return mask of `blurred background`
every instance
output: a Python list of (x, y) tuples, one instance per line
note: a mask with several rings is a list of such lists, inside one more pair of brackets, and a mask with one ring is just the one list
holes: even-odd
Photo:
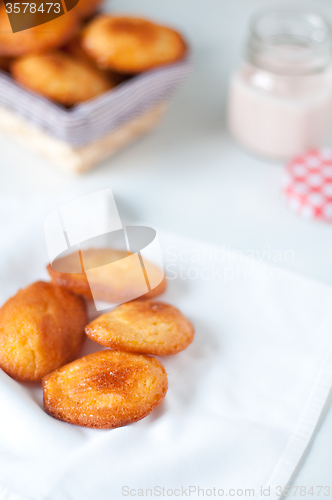
[(230, 74), (239, 64), (247, 36), (249, 19), (256, 9), (275, 6), (308, 5), (332, 19), (332, 6), (329, 0), (316, 0), (312, 2), (274, 2), (267, 0), (234, 0), (230, 1), (208, 0), (203, 4), (197, 0), (160, 0), (156, 2), (149, 0), (114, 0), (105, 7), (116, 12), (137, 13), (179, 28), (190, 42), (193, 73), (172, 98), (169, 109), (163, 121), (155, 131), (103, 163), (95, 170), (81, 177), (71, 177), (49, 166), (39, 157), (18, 146), (2, 134), (0, 140), (1, 161), (0, 188), (1, 195), (52, 194), (65, 194), (73, 189), (83, 193), (106, 187), (112, 188), (125, 217), (131, 221), (139, 220), (172, 232), (248, 251), (254, 251), (265, 260), (274, 251), (294, 250), (294, 259), (278, 263), (295, 271), (332, 284), (332, 268), (329, 264), (332, 253), (332, 235), (329, 225), (307, 222), (295, 217), (284, 208), (280, 198), (281, 162), (271, 162), (249, 155), (236, 144), (226, 130), (227, 87)]
[[(165, 117), (156, 130), (103, 163), (94, 170), (81, 177), (74, 177), (52, 168), (39, 157), (22, 148), (5, 136), (0, 135), (0, 195), (8, 210), (1, 217), (0, 223), (10, 231), (15, 232), (15, 217), (27, 221), (39, 214), (39, 199), (47, 199), (51, 208), (76, 196), (110, 187), (113, 191), (123, 222), (144, 224), (170, 232), (249, 252), (258, 258), (332, 285), (332, 229), (329, 224), (304, 220), (295, 216), (285, 208), (280, 195), (283, 162), (270, 161), (248, 154), (230, 137), (226, 125), (227, 90), (230, 75), (240, 62), (248, 31), (249, 19), (256, 10), (263, 7), (292, 6), (310, 7), (332, 22), (332, 5), (330, 0), (276, 2), (268, 0), (158, 0), (116, 0), (107, 3), (106, 10), (141, 15), (179, 29), (186, 36), (191, 48), (192, 74), (174, 95)], [(326, 409), (315, 437), (294, 478), (296, 485), (326, 485), (331, 478), (330, 468), (332, 443), (332, 412)], [(23, 207), (14, 218), (10, 217), (11, 208)], [(278, 261), (272, 259), (276, 251), (282, 256)]]

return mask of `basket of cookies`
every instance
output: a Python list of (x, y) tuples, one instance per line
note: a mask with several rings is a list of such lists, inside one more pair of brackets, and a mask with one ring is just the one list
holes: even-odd
[(0, 9), (0, 129), (62, 168), (75, 173), (83, 173), (130, 142), (154, 128), (164, 113), (171, 95), (188, 74), (190, 67), (187, 56), (187, 45), (183, 38), (176, 30), (139, 17), (100, 12), (101, 1), (80, 0), (74, 8), (38, 26), (34, 16), (38, 16), (38, 10), (33, 16), (30, 12), (30, 27), (17, 31), (13, 30), (12, 9), (35, 4), (5, 2)]

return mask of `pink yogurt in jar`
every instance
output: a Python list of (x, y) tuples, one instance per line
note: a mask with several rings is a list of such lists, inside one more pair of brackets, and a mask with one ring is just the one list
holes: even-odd
[(322, 17), (316, 14), (300, 10), (277, 10), (262, 14), (255, 18), (252, 24), (250, 37), (247, 46), (245, 61), (232, 76), (230, 84), (228, 115), (229, 129), (238, 142), (253, 152), (270, 158), (287, 159), (308, 149), (321, 147), (327, 143), (332, 127), (332, 65), (331, 48), (332, 38), (330, 26)]

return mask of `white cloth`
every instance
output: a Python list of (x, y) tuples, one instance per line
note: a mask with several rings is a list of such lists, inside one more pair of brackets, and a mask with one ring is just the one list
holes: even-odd
[[(222, 495), (235, 498), (261, 498), (261, 489), (270, 488), (270, 499), (277, 498), (281, 487), (286, 485), (311, 437), (332, 383), (332, 289), (324, 285), (244, 258), (241, 254), (165, 234), (158, 235), (162, 243), (166, 272), (170, 279), (168, 289), (162, 299), (180, 308), (192, 321), (196, 329), (195, 341), (185, 351), (175, 356), (161, 358), (169, 377), (169, 390), (163, 403), (149, 416), (140, 422), (115, 430), (89, 430), (55, 420), (44, 412), (40, 384), (19, 384), (0, 370), (0, 500), (118, 500), (135, 496), (150, 498), (164, 497), (202, 498), (203, 494), (218, 498)], [(2, 303), (19, 288), (39, 279), (46, 279), (47, 254), (41, 222), (35, 227), (4, 233), (0, 243), (0, 299)], [(84, 351), (99, 350), (99, 346), (88, 341)], [(243, 492), (254, 488), (254, 494)]]

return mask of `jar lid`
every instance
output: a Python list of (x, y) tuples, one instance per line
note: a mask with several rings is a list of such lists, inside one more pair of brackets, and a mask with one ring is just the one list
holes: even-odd
[(327, 222), (332, 222), (332, 149), (323, 148), (318, 150), (312, 150), (303, 155), (296, 157), (286, 166), (284, 171), (282, 187), (287, 207), (296, 214), (309, 219), (316, 219)]

